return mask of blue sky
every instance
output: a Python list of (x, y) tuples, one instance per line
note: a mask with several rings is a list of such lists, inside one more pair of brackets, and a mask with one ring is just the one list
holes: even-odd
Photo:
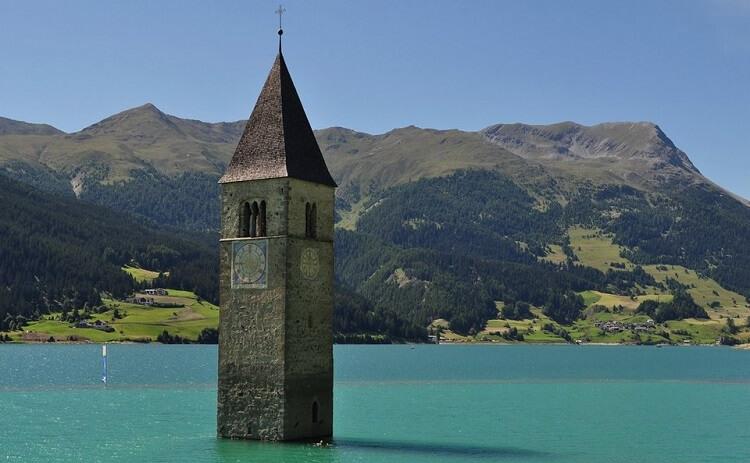
[[(542, 0), (507, 1), (429, 0), (352, 1), (300, 0), (284, 2), (284, 53), (314, 128), (338, 125), (376, 134), (410, 124), (423, 127), (477, 130), (497, 122), (549, 123), (567, 120), (588, 124), (610, 121), (652, 121), (658, 124), (707, 176), (735, 192), (750, 198), (750, 0), (640, 0), (636, 1)], [(151, 102), (169, 114), (209, 121), (239, 120), (248, 116), (276, 52), (276, 1), (41, 1), (0, 1), (0, 115), (14, 119), (48, 123), (73, 132), (123, 109)]]

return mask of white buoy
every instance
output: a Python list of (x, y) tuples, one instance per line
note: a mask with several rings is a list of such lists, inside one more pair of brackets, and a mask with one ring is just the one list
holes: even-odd
[(103, 343), (102, 348), (102, 360), (103, 364), (102, 379), (103, 384), (106, 385), (107, 383), (107, 345)]

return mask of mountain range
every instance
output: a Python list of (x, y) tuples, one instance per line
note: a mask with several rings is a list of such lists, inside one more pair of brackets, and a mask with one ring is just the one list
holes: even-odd
[[(541, 166), (552, 175), (599, 183), (625, 184), (650, 190), (676, 182), (710, 183), (660, 129), (653, 123), (605, 123), (589, 127), (570, 122), (544, 126), (517, 124), (497, 124), (477, 132), (423, 129), (412, 126), (394, 130), (380, 135), (372, 135), (337, 127), (315, 131), (327, 163), (346, 193), (363, 184), (377, 188), (388, 187), (427, 176), (440, 176), (464, 169), (494, 169), (513, 173)], [(208, 123), (167, 115), (150, 103), (119, 113), (74, 133), (65, 133), (48, 125), (32, 124), (0, 118), (0, 160), (7, 170), (25, 163), (26, 175), (36, 170), (45, 172), (60, 181), (69, 183), (71, 192), (79, 194), (93, 183), (111, 184), (130, 179), (138, 171), (170, 176), (186, 173), (203, 173), (219, 177), (230, 158), (246, 122)]]
[[(358, 306), (359, 325), (394, 334), (417, 333), (435, 320), (447, 320), (457, 332), (479, 331), (495, 314), (498, 305), (521, 302), (542, 308), (553, 295), (591, 290), (634, 296), (646, 292), (670, 292), (655, 272), (639, 274), (647, 266), (675, 265), (715, 282), (734, 299), (750, 296), (750, 206), (706, 178), (655, 123), (606, 123), (590, 126), (564, 122), (550, 125), (496, 124), (476, 132), (403, 127), (377, 136), (338, 127), (315, 131), (318, 142), (337, 184), (337, 279), (345, 301)], [(0, 171), (10, 178), (51, 194), (123, 212), (145, 226), (205, 233), (218, 229), (218, 179), (229, 160), (246, 122), (208, 123), (167, 115), (150, 103), (109, 117), (76, 133), (65, 133), (52, 127), (0, 118)], [(609, 239), (626, 264), (613, 260), (602, 267), (586, 261), (571, 232), (580, 228)], [(367, 325), (368, 312), (387, 322)]]

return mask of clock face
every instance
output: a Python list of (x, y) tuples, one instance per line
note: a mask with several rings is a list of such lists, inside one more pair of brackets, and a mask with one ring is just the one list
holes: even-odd
[(266, 288), (267, 280), (267, 252), (268, 244), (267, 240), (244, 240), (232, 242), (232, 277), (231, 279), (233, 288)]
[(317, 250), (310, 248), (304, 248), (301, 254), (300, 263), (300, 270), (303, 276), (308, 279), (313, 279), (318, 276), (319, 268), (319, 261), (318, 254)]

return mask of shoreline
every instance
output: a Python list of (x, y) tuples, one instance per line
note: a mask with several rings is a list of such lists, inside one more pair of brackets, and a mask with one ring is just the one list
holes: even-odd
[[(409, 342), (397, 343), (334, 343), (334, 345), (409, 345), (413, 346), (420, 345), (466, 346), (479, 345), (485, 346), (489, 345), (496, 346), (518, 346), (522, 345), (533, 346), (574, 346), (578, 347), (593, 346), (624, 346), (661, 348), (666, 347), (724, 347), (733, 349), (750, 351), (750, 343), (731, 346), (725, 346), (714, 343), (701, 344), (693, 343), (687, 344), (681, 343), (667, 344), (669, 343), (653, 344), (621, 343), (617, 342), (609, 343), (600, 342), (578, 343), (554, 342), (497, 342), (477, 341), (475, 342), (456, 342), (424, 343)], [(114, 341), (101, 342), (91, 341), (70, 341), (64, 340), (52, 342), (42, 341), (20, 341), (0, 342), (0, 346), (5, 345), (88, 345), (122, 344), (131, 345), (143, 345), (156, 344), (161, 345), (206, 346), (218, 344), (187, 343), (173, 344), (156, 342)]]

